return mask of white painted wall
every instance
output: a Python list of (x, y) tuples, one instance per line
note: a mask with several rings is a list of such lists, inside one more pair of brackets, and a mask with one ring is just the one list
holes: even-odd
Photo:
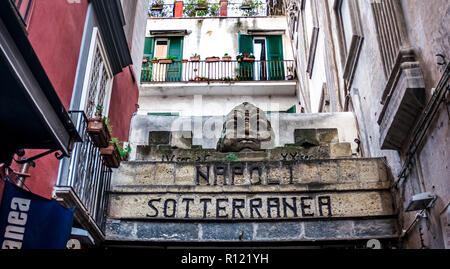
[(190, 18), (148, 18), (147, 25), (146, 37), (150, 37), (150, 30), (187, 30), (191, 32), (184, 37), (183, 58), (188, 59), (192, 54), (197, 53), (201, 55), (201, 59), (205, 59), (205, 57), (216, 56), (222, 57), (227, 52), (234, 60), (239, 51), (238, 42), (238, 33), (247, 34), (247, 29), (256, 30), (285, 30), (285, 34), (282, 35), (283, 49), (284, 60), (293, 60), (293, 53), (290, 39), (287, 35), (287, 21), (285, 16), (273, 16), (269, 17), (238, 17)]
[(296, 96), (290, 96), (219, 96), (197, 95), (188, 95), (184, 96), (140, 96), (138, 115), (147, 115), (147, 113), (159, 113), (166, 112), (179, 113), (180, 116), (219, 116), (226, 115), (235, 107), (245, 102), (249, 102), (255, 105), (265, 111), (284, 111), (296, 104)]

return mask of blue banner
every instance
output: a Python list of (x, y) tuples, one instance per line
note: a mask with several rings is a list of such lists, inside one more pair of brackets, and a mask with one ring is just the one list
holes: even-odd
[(64, 249), (70, 236), (73, 220), (73, 211), (65, 208), (56, 202), (41, 197), (20, 188), (9, 182), (5, 182), (5, 186), (0, 211), (0, 245), (2, 249)]

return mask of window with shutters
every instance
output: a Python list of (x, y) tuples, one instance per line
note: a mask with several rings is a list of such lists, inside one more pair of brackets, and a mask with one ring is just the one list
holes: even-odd
[(240, 75), (243, 80), (284, 80), (287, 67), (283, 58), (283, 52), (282, 35), (253, 36), (240, 34), (239, 37), (239, 52), (243, 54), (253, 54), (255, 57), (255, 62), (239, 62), (239, 71)]
[(339, 49), (342, 67), (344, 68), (343, 75), (345, 85), (346, 95), (351, 85), (357, 64), (359, 57), (363, 40), (362, 28), (359, 10), (358, 0), (335, 0), (334, 5), (334, 11), (337, 28), (337, 35), (339, 42)]
[[(147, 59), (143, 63), (141, 77), (142, 82), (158, 81), (161, 82), (172, 82), (181, 81), (182, 77), (182, 65), (181, 61), (183, 57), (183, 48), (184, 38), (179, 36), (175, 37), (146, 37), (144, 49), (144, 58)], [(151, 60), (155, 58), (158, 59), (164, 59), (170, 56), (173, 57), (173, 64), (168, 64), (152, 63)]]

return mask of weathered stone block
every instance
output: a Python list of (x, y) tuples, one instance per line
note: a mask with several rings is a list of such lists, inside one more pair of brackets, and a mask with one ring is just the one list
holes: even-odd
[(192, 146), (192, 132), (190, 131), (175, 131), (171, 133), (171, 141), (170, 143), (172, 148), (190, 149)]
[(337, 143), (339, 142), (338, 131), (337, 129), (317, 129), (317, 134), (319, 142), (321, 145), (325, 145), (331, 143)]
[(294, 134), (294, 140), (295, 144), (301, 146), (305, 147), (318, 146), (320, 144), (317, 138), (317, 130), (315, 129), (295, 129)]
[(156, 165), (155, 183), (159, 185), (168, 185), (173, 184), (175, 183), (174, 178), (174, 174), (175, 164), (171, 163), (160, 163)]
[(318, 165), (318, 172), (320, 176), (320, 182), (323, 183), (337, 183), (338, 181), (338, 167), (336, 162), (319, 162)]
[(201, 240), (227, 241), (252, 240), (253, 238), (253, 225), (248, 223), (221, 223), (219, 224), (215, 223), (211, 223), (206, 225), (202, 225), (202, 229)]
[(347, 142), (342, 142), (344, 143), (330, 143), (330, 157), (334, 158), (343, 157), (352, 157), (351, 144)]
[(340, 175), (340, 182), (352, 182), (357, 183), (358, 181), (358, 174), (357, 169), (356, 160), (338, 160)]
[(319, 176), (318, 172), (317, 163), (315, 162), (308, 162), (306, 163), (300, 163), (300, 183), (308, 183), (319, 182)]
[(135, 170), (136, 172), (135, 183), (139, 185), (150, 185), (157, 184), (155, 178), (155, 168), (156, 164), (148, 163), (136, 164)]
[(135, 165), (127, 162), (121, 162), (121, 164), (118, 169), (114, 169), (112, 176), (111, 181), (113, 185), (123, 185), (132, 184), (134, 183), (135, 171)]
[(149, 132), (149, 145), (159, 145), (161, 144), (166, 145), (170, 144), (170, 140), (171, 132), (169, 131), (153, 131)]
[(196, 170), (194, 166), (190, 165), (177, 164), (176, 166), (175, 175), (175, 184), (178, 185), (194, 185), (195, 183)]
[(352, 229), (353, 223), (350, 221), (332, 221), (322, 220), (324, 221), (305, 222), (304, 224), (305, 234), (305, 238), (314, 240), (327, 239), (337, 239), (341, 238), (352, 237)]
[(361, 182), (371, 182), (378, 181), (380, 180), (377, 160), (358, 160), (359, 170), (359, 177)]
[(255, 239), (260, 240), (268, 240), (266, 239), (275, 240), (291, 240), (300, 239), (303, 232), (303, 224), (299, 222), (274, 223), (269, 223), (265, 222), (266, 223), (258, 223), (256, 226), (256, 232)]
[(199, 231), (198, 224), (194, 223), (184, 223), (181, 225), (178, 223), (156, 222), (150, 225), (146, 225), (146, 223), (138, 223), (136, 235), (139, 240), (153, 240), (176, 241), (191, 241), (199, 239)]

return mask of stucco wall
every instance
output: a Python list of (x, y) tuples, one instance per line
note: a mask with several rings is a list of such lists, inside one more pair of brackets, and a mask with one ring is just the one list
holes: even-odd
[[(187, 30), (191, 33), (184, 37), (183, 58), (187, 59), (195, 53), (200, 54), (202, 59), (212, 56), (222, 56), (227, 53), (234, 58), (239, 53), (238, 40), (238, 33), (247, 34), (247, 29), (256, 30), (283, 30), (287, 29), (287, 22), (285, 16), (273, 16), (269, 17), (260, 17), (254, 18), (250, 17), (196, 18), (172, 18), (168, 19), (164, 18), (160, 19), (154, 18), (147, 19), (147, 27), (146, 36), (150, 36), (150, 30)], [(284, 60), (292, 60), (293, 58), (291, 42), (287, 35), (287, 31), (282, 37)]]
[[(419, 221), (403, 240), (403, 246), (409, 248), (444, 248), (445, 227), (441, 224), (449, 204), (448, 178), (450, 178), (449, 159), (450, 150), (448, 146), (449, 130), (448, 104), (442, 103), (422, 146), (418, 149), (408, 177), (399, 187), (396, 194), (399, 201), (400, 220), (404, 229), (411, 224), (417, 212), (403, 213), (404, 208), (414, 194), (425, 192), (431, 192), (437, 195), (438, 199), (433, 209), (428, 211), (428, 219)], [(370, 157), (386, 156), (393, 175), (397, 176), (403, 166), (405, 151), (381, 150), (380, 141), (380, 128), (377, 122), (382, 108), (381, 100), (388, 78), (384, 73), (373, 11), (371, 5), (371, 1), (357, 1), (361, 20), (363, 42), (359, 56), (356, 63), (354, 78), (349, 88), (351, 104), (348, 108), (354, 110), (365, 156)], [(445, 55), (448, 63), (450, 48), (449, 38), (450, 34), (450, 2), (443, 0), (431, 1), (409, 0), (400, 0), (404, 18), (404, 27), (409, 43), (413, 48), (423, 74), (425, 84), (426, 100), (430, 100), (433, 91), (442, 75), (443, 67), (436, 64), (439, 60), (435, 55), (439, 53)], [(336, 72), (338, 80), (334, 82), (327, 75), (326, 83), (333, 86), (334, 96), (330, 92), (331, 103), (340, 101), (344, 104), (343, 94), (344, 84), (343, 74), (345, 61), (339, 51), (340, 45), (334, 7), (335, 0), (317, 1), (319, 19), (321, 30), (329, 31), (325, 37), (325, 45), (322, 51), (317, 52), (326, 54), (331, 52), (335, 62), (326, 60), (323, 64), (327, 73)], [(317, 88), (309, 88), (309, 91), (317, 91)], [(300, 58), (300, 62), (306, 64), (304, 59)], [(404, 133), (405, 137), (410, 134)]]
[[(71, 4), (66, 1), (33, 1), (33, 5), (28, 22), (27, 30), (29, 35), (29, 39), (56, 92), (66, 109), (69, 110), (73, 89), (84, 28), (85, 19), (88, 6), (88, 1), (80, 1), (80, 3)], [(47, 198), (51, 198), (54, 186), (57, 180), (58, 174), (59, 161), (51, 154), (35, 161), (37, 168), (30, 168), (29, 172), (32, 176), (25, 183), (32, 192)], [(42, 152), (41, 150), (27, 150), (27, 157), (33, 156)], [(19, 169), (19, 165), (12, 168)]]

